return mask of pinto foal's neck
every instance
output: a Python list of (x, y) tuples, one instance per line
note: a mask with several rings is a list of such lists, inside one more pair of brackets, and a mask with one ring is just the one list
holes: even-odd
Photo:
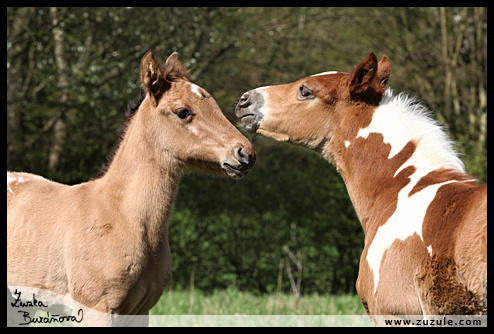
[(372, 120), (367, 127), (359, 129), (355, 138), (341, 138), (337, 143), (340, 147), (336, 150), (340, 156), (332, 158), (344, 179), (349, 194), (365, 232), (370, 235), (393, 214), (397, 206), (398, 197), (406, 199), (430, 185), (455, 180), (473, 179), (464, 172), (464, 167), (442, 127), (430, 117), (427, 109), (415, 100), (404, 95), (393, 96), (389, 88), (384, 95), (379, 106), (372, 111)]
[(124, 224), (142, 237), (151, 249), (159, 246), (162, 242), (162, 238), (166, 238), (168, 223), (171, 216), (181, 174), (181, 166), (179, 162), (168, 155), (166, 151), (153, 150), (153, 146), (149, 139), (153, 137), (149, 132), (150, 127), (146, 127), (145, 116), (141, 114), (146, 110), (139, 110), (132, 118), (129, 125), (107, 172), (99, 181), (99, 189), (111, 208), (116, 211), (115, 217), (108, 217), (112, 219), (117, 217), (122, 220), (119, 224)]

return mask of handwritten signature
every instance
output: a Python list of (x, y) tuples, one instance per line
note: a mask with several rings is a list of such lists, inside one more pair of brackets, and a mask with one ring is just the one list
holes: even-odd
[[(83, 309), (79, 309), (76, 315), (72, 315), (64, 316), (55, 314), (51, 314), (47, 311), (47, 316), (39, 315), (35, 317), (31, 317), (29, 312), (22, 310), (17, 311), (22, 314), (23, 320), (26, 321), (18, 325), (28, 325), (32, 323), (39, 323), (48, 324), (56, 322), (57, 323), (63, 323), (64, 321), (68, 321), (80, 323), (83, 319)], [(16, 289), (14, 293), (16, 299), (11, 304), (12, 307), (20, 308), (21, 307), (49, 307), (43, 301), (36, 299), (34, 292), (32, 301), (21, 300), (21, 292)]]

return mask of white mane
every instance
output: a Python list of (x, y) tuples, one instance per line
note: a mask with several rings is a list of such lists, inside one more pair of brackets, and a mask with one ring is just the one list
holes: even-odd
[(446, 133), (442, 125), (430, 117), (431, 112), (418, 100), (403, 93), (393, 96), (392, 90), (388, 88), (383, 96), (379, 106), (374, 113), (372, 122), (368, 127), (360, 130), (357, 136), (366, 138), (370, 132), (377, 132), (383, 134), (385, 142), (391, 144), (390, 158), (399, 153), (408, 142), (412, 140), (416, 143), (417, 148), (412, 157), (397, 172), (409, 165), (414, 165), (419, 168), (425, 168), (429, 170), (433, 170), (444, 168), (459, 170), (464, 172), (464, 163), (458, 158), (458, 154), (454, 149), (454, 143)]

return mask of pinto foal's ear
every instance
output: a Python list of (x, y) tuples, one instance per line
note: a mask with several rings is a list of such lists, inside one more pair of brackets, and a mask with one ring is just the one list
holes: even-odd
[(357, 66), (350, 76), (350, 81), (349, 88), (351, 95), (356, 95), (364, 93), (369, 87), (372, 80), (376, 74), (377, 70), (377, 65), (378, 63), (375, 55), (372, 51), (367, 58)]
[(379, 103), (380, 100), (385, 89), (385, 85), (390, 72), (389, 61), (385, 55), (379, 64), (375, 55), (372, 51), (365, 60), (357, 66), (355, 70), (350, 74), (349, 81), (349, 91), (352, 98), (359, 100), (365, 100), (371, 103)]
[(153, 51), (151, 50), (146, 53), (142, 59), (141, 64), (141, 83), (143, 87), (150, 97), (151, 103), (154, 107), (156, 107), (167, 83), (164, 79), (163, 74), (157, 61), (155, 60)]
[(385, 89), (387, 84), (387, 82), (390, 76), (390, 70), (391, 72), (390, 63), (388, 58), (385, 54), (383, 56), (379, 63), (378, 62), (378, 67), (377, 74), (381, 88)]

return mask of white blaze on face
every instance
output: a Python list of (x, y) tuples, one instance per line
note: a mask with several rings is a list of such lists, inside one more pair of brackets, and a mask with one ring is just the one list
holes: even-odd
[(199, 96), (201, 98), (203, 98), (203, 96), (200, 92), (199, 90), (199, 86), (196, 85), (192, 83), (191, 86), (191, 91), (195, 94)]
[(267, 97), (268, 94), (264, 94), (263, 91), (271, 87), (272, 86), (263, 86), (255, 89), (255, 91), (263, 95), (264, 101), (262, 107), (257, 109), (263, 116), (264, 118), (264, 120), (269, 112), (268, 102), (269, 100)]
[(338, 71), (326, 71), (328, 72), (324, 72), (312, 75), (311, 77), (324, 75), (328, 75), (338, 73)]
[[(262, 94), (264, 101), (263, 105), (259, 108), (257, 108), (257, 112), (262, 115), (262, 122), (263, 122), (269, 119), (270, 113), (272, 110), (269, 102), (268, 93), (265, 93), (265, 89), (266, 90), (272, 86), (265, 86), (254, 89), (256, 92)], [(269, 137), (273, 138), (279, 141), (285, 141), (289, 140), (289, 135), (284, 133), (278, 132), (272, 132), (263, 128), (263, 123), (260, 126), (257, 130), (256, 133)]]

